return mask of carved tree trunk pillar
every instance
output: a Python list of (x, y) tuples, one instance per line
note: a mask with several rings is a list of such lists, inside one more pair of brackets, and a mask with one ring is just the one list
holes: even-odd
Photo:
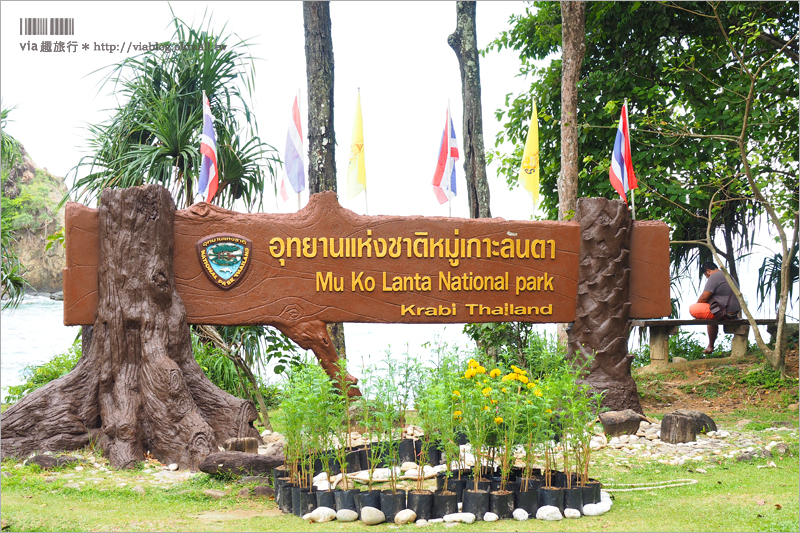
[(236, 398), (220, 390), (209, 381), (193, 358), (190, 334), (184, 306), (175, 289), (173, 267), (173, 228), (175, 207), (168, 191), (161, 186), (152, 185), (130, 189), (103, 191), (99, 212), (100, 260), (98, 271), (99, 306), (89, 346), (72, 372), (25, 397), (2, 416), (2, 455), (24, 455), (34, 451), (74, 449), (85, 445), (94, 437), (115, 468), (130, 468), (143, 459), (146, 451), (160, 461), (194, 469), (205, 456), (217, 450), (217, 443), (232, 437), (259, 437), (251, 422), (257, 417), (252, 402)]
[(576, 218), (581, 228), (581, 242), (579, 264), (579, 281), (575, 320), (569, 331), (569, 353), (574, 360), (583, 361), (592, 354), (594, 358), (585, 380), (598, 392), (605, 392), (603, 405), (613, 411), (631, 409), (642, 414), (637, 387), (629, 372), (633, 357), (627, 351), (628, 326), (630, 304), (628, 294), (630, 270), (628, 264), (630, 233), (633, 225), (625, 202), (600, 198), (580, 198), (577, 203)]

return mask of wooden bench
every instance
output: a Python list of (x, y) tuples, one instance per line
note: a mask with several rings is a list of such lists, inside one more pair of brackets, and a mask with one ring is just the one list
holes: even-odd
[[(714, 324), (722, 325), (725, 333), (734, 335), (731, 347), (731, 356), (744, 356), (748, 347), (749, 323), (746, 319), (726, 320), (671, 319), (651, 319), (649, 320), (631, 320), (631, 326), (649, 328), (651, 366), (666, 366), (668, 362), (669, 350), (668, 341), (671, 336), (677, 334), (680, 326), (696, 326)], [(757, 319), (755, 324), (775, 327), (777, 319)]]

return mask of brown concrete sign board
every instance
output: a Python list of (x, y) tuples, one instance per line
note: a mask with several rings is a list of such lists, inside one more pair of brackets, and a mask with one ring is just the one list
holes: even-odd
[[(361, 216), (339, 206), (334, 192), (313, 195), (307, 207), (294, 214), (242, 214), (203, 203), (175, 212), (174, 274), (177, 290), (186, 308), (188, 323), (219, 325), (288, 324), (294, 322), (455, 323), (509, 321), (542, 322), (572, 322), (575, 316), (581, 228), (572, 222), (384, 216)], [(68, 204), (66, 219), (67, 267), (64, 271), (64, 322), (68, 325), (93, 325), (97, 303), (97, 266), (99, 262), (98, 211), (78, 204)], [(631, 318), (654, 318), (669, 315), (668, 229), (663, 223), (635, 224), (631, 239)]]

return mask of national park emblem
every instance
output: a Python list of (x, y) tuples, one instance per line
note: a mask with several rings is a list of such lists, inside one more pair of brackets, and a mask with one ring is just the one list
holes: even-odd
[(227, 290), (235, 286), (244, 276), (251, 261), (252, 241), (239, 235), (231, 234), (214, 234), (205, 237), (197, 242), (196, 247), (202, 269), (212, 282), (222, 289)]

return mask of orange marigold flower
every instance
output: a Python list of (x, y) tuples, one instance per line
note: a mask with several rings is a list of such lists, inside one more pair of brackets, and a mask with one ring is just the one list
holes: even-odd
[(498, 400), (492, 399), (491, 402), (493, 404), (497, 404), (498, 402)]
[(501, 417), (496, 417), (494, 420), (497, 425), (498, 423), (498, 425), (503, 423), (503, 418)]
[(484, 405), (483, 410), (487, 411), (489, 410), (489, 406), (485, 406)]
[(460, 397), (461, 395), (459, 391), (458, 390), (454, 390), (456, 391), (453, 391), (453, 395), (455, 396), (459, 396)]

